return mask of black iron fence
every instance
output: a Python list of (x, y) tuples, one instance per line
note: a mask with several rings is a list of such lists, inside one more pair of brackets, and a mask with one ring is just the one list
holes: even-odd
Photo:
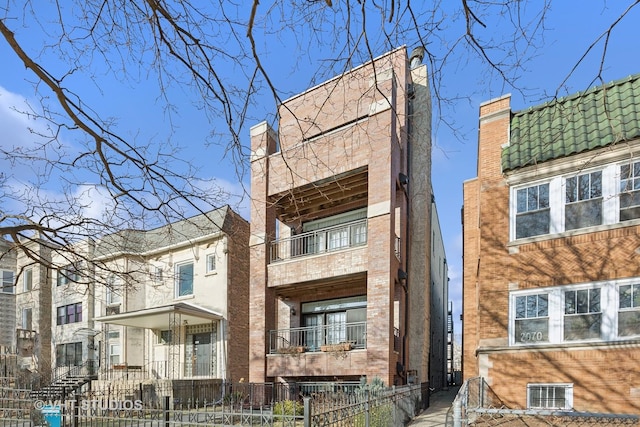
[(321, 427), (334, 425), (394, 427), (404, 425), (425, 405), (424, 396), (428, 389), (428, 384), (387, 388), (365, 384), (347, 387), (309, 388), (309, 384), (251, 383), (230, 383), (212, 380), (148, 381), (135, 384), (104, 384), (83, 392), (71, 394), (63, 399), (35, 399), (30, 390), (0, 387), (0, 425), (23, 426), (44, 426), (51, 417), (58, 417), (62, 426), (157, 426), (161, 427), (205, 425), (224, 426), (296, 426)]

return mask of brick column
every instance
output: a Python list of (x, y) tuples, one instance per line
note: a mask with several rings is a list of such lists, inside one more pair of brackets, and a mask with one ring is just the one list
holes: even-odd
[(275, 312), (273, 291), (269, 290), (267, 267), (269, 260), (269, 245), (275, 235), (275, 208), (268, 202), (269, 164), (269, 156), (275, 152), (277, 147), (276, 134), (267, 123), (263, 122), (251, 128), (251, 205), (250, 216), (251, 220), (249, 245), (250, 263), (250, 289), (249, 310), (250, 328), (249, 339), (249, 382), (266, 382), (266, 355), (268, 348), (268, 331), (275, 328)]

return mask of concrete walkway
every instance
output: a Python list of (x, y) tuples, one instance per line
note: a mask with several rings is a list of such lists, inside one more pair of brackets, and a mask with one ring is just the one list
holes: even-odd
[(446, 426), (446, 416), (449, 409), (459, 390), (459, 386), (456, 386), (431, 394), (429, 408), (423, 411), (410, 422), (407, 426), (416, 427), (423, 427)]

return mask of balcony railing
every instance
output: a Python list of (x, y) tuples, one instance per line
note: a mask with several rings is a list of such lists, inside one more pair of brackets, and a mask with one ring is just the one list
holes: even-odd
[(366, 348), (366, 332), (367, 326), (366, 322), (353, 322), (328, 325), (275, 330), (270, 331), (269, 338), (270, 343), (269, 350), (271, 354), (298, 352), (311, 351), (309, 352), (321, 351), (322, 346), (328, 346), (345, 343), (348, 343), (350, 349), (362, 349)]
[(270, 252), (270, 262), (274, 262), (318, 254), (359, 246), (366, 245), (367, 241), (367, 219), (359, 220), (313, 231), (277, 240), (271, 243)]

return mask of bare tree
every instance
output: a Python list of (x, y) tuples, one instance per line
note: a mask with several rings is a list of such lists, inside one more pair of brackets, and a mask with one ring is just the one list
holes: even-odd
[[(517, 80), (544, 40), (546, 15), (552, 2), (515, 1), (493, 2), (463, 0), (459, 2), (357, 1), (306, 0), (297, 2), (245, 3), (148, 0), (130, 1), (96, 0), (62, 2), (58, 0), (17, 2), (8, 0), (0, 8), (0, 33), (12, 52), (25, 65), (25, 79), (32, 82), (39, 104), (17, 109), (42, 126), (32, 128), (33, 144), (25, 146), (2, 145), (0, 149), (11, 169), (0, 173), (0, 236), (5, 236), (36, 262), (43, 262), (24, 243), (36, 238), (61, 252), (72, 243), (121, 230), (169, 223), (188, 214), (201, 213), (228, 203), (230, 192), (182, 157), (182, 144), (170, 138), (177, 121), (176, 90), (183, 90), (212, 123), (210, 139), (197, 143), (220, 144), (222, 157), (234, 165), (239, 182), (245, 177), (248, 154), (244, 140), (250, 126), (261, 120), (290, 94), (301, 88), (287, 87), (287, 77), (311, 66), (312, 72), (307, 74), (307, 87), (371, 59), (399, 45), (425, 46), (434, 96), (436, 120), (456, 131), (457, 123), (445, 112), (458, 96), (443, 94), (451, 65), (478, 60), (485, 66), (477, 71), (502, 81), (505, 87), (523, 91)], [(134, 137), (138, 129), (125, 129), (97, 105), (91, 105), (89, 87), (104, 95), (110, 83), (133, 87), (151, 81), (166, 114), (158, 120), (168, 123), (169, 133), (162, 141)], [(104, 209), (93, 216), (87, 215), (88, 207), (98, 199), (103, 200)], [(603, 65), (609, 33), (615, 29), (617, 20), (603, 36), (605, 45), (595, 44), (589, 49), (602, 48)], [(13, 174), (21, 167), (31, 171), (29, 180), (15, 180)], [(270, 56), (288, 57), (287, 69)], [(59, 187), (59, 196), (53, 197), (45, 188)], [(632, 0), (620, 20), (639, 3)]]

